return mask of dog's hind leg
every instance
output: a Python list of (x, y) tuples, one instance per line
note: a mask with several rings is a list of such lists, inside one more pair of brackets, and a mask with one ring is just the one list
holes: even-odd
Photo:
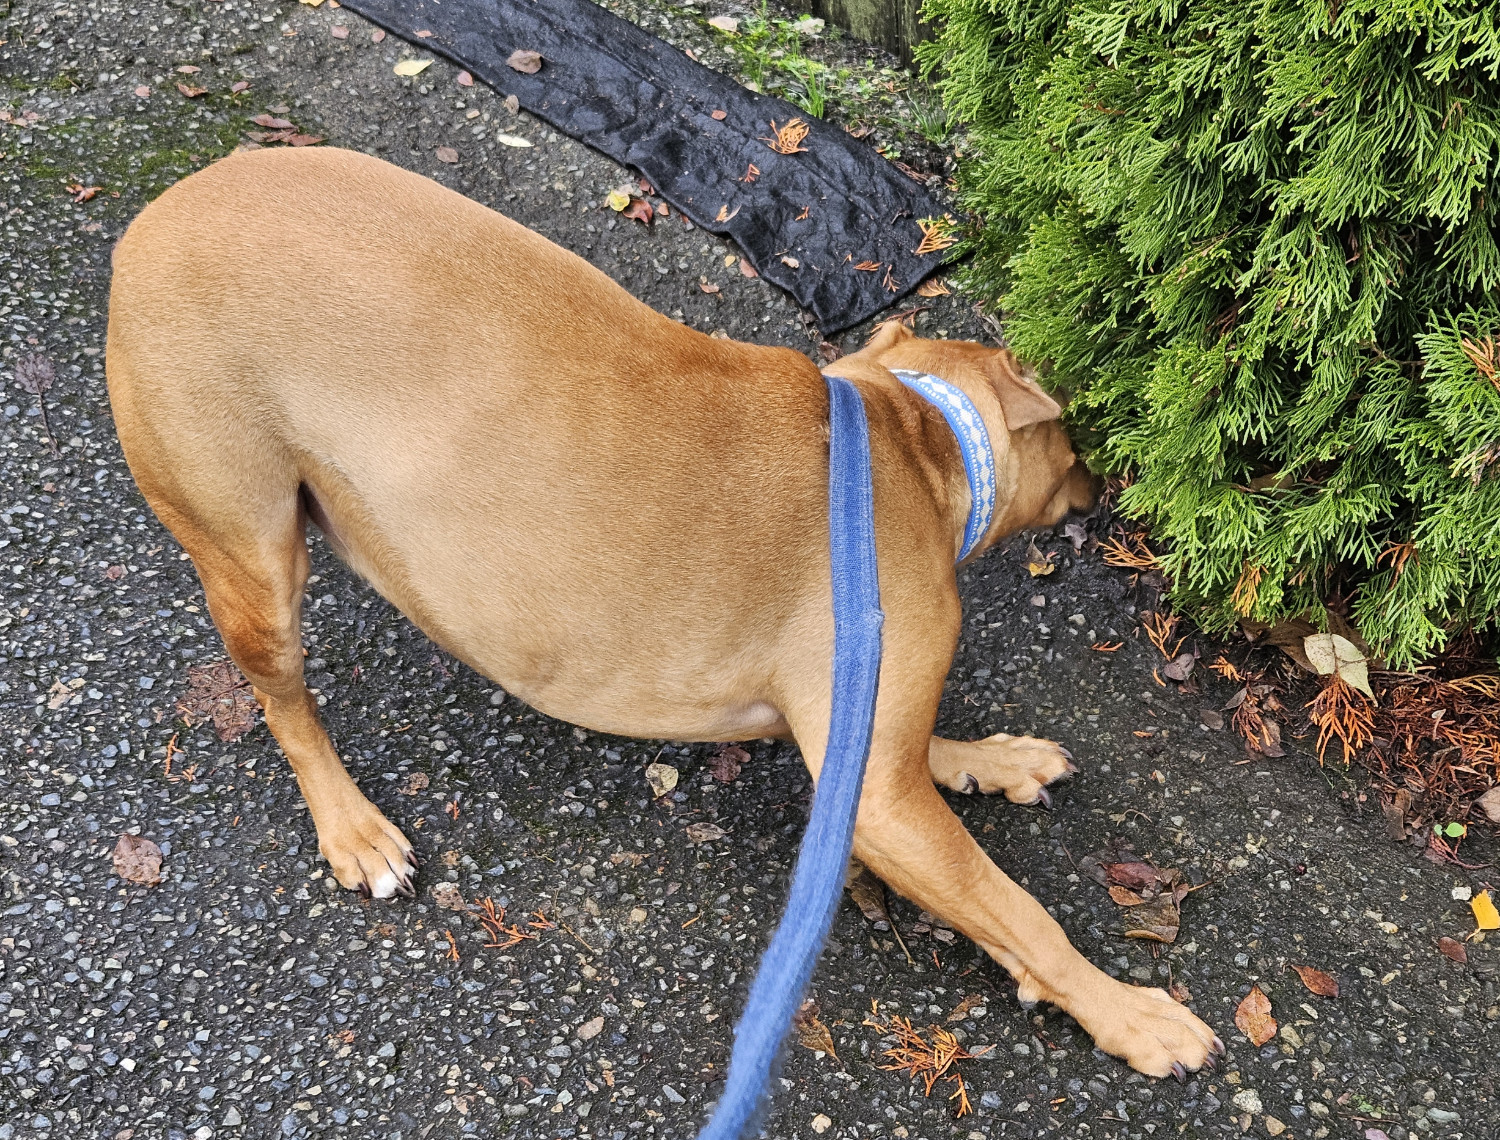
[(340, 884), (380, 897), (410, 892), (414, 863), (409, 842), (360, 791), (345, 769), (318, 717), (316, 701), (304, 684), (300, 623), (301, 601), (310, 566), (305, 535), (306, 515), (294, 465), (275, 442), (245, 425), (232, 443), (213, 444), (185, 429), (168, 435), (139, 417), (118, 369), (111, 382), (116, 418), (131, 469), (148, 503), (189, 554), (202, 582), (209, 610), (232, 659), (252, 684), (270, 730), (286, 754), (311, 813), (322, 852)]

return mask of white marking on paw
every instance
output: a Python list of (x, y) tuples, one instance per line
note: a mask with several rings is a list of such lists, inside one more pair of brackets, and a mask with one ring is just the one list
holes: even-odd
[(388, 868), (379, 874), (371, 885), (371, 893), (373, 897), (382, 899), (393, 897), (397, 891), (398, 879), (394, 872)]

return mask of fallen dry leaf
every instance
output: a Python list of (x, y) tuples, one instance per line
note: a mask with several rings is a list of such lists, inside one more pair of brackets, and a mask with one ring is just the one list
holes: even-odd
[(799, 1044), (811, 1050), (824, 1053), (838, 1060), (833, 1041), (827, 1027), (819, 1018), (819, 1008), (815, 1000), (809, 998), (793, 1016), (793, 1024)]
[(655, 213), (650, 203), (640, 198), (632, 198), (630, 202), (625, 209), (621, 211), (622, 216), (634, 219), (649, 227), (654, 221)]
[(1475, 801), (1475, 805), (1481, 809), (1490, 822), (1500, 824), (1500, 784), (1496, 784), (1482, 795)]
[(653, 762), (647, 766), (645, 773), (653, 798), (660, 798), (672, 792), (677, 786), (679, 778), (679, 772), (674, 766), (657, 762)]
[(1157, 886), (1161, 881), (1161, 877), (1156, 867), (1148, 863), (1135, 861), (1133, 862), (1118, 862), (1101, 864), (1108, 882), (1134, 891), (1138, 891)]
[(1443, 954), (1453, 961), (1461, 965), (1466, 964), (1468, 960), (1466, 947), (1460, 941), (1444, 935), (1438, 942), (1438, 947)]
[(151, 88), (146, 85), (139, 85), (134, 89), (133, 94), (139, 98), (147, 98), (151, 93)]
[(438, 161), (449, 164), (456, 164), (459, 160), (459, 155), (455, 148), (444, 146), (440, 146), (435, 149), (435, 156)]
[(1470, 900), (1471, 909), (1474, 915), (1478, 929), (1483, 931), (1500, 929), (1500, 913), (1491, 897), (1490, 892), (1486, 890), (1474, 896)]
[(266, 113), (252, 117), (250, 121), (255, 124), (271, 130), (289, 129), (293, 127), (293, 123), (286, 119), (277, 117)]
[(1122, 906), (1129, 907), (1141, 905), (1145, 900), (1137, 893), (1125, 887), (1114, 885), (1108, 888), (1108, 892), (1112, 900)]
[(866, 260), (854, 265), (855, 270), (872, 272), (880, 270), (883, 266), (881, 262)]
[(715, 110), (710, 113), (711, 118), (717, 121), (724, 121), (727, 117), (727, 112), (720, 110)]
[(226, 742), (237, 741), (254, 726), (258, 707), (250, 684), (231, 660), (224, 660), (191, 666), (188, 670), (188, 690), (177, 703), (176, 710), (189, 727), (211, 720), (220, 740)]
[(70, 701), (86, 682), (83, 678), (77, 678), (65, 683), (60, 679), (56, 680), (50, 689), (47, 704), (49, 709), (55, 711)]
[(1163, 894), (1142, 901), (1142, 905), (1127, 910), (1124, 937), (1166, 943), (1174, 942), (1180, 930), (1180, 912), (1177, 901), (1171, 894)]
[(699, 287), (702, 292), (706, 294), (720, 294), (721, 288), (719, 285), (708, 282), (706, 277), (700, 275)]
[(298, 133), (291, 133), (284, 139), (288, 144), (295, 147), (311, 146), (325, 141), (325, 137)]
[(933, 298), (952, 294), (951, 290), (941, 278), (932, 278), (919, 285), (916, 291), (921, 297)]
[(610, 862), (616, 866), (627, 864), (634, 867), (642, 864), (646, 858), (645, 854), (629, 852), (617, 852), (610, 855)]
[(238, 94), (248, 90), (251, 85), (248, 81), (240, 80), (231, 85), (230, 91), (234, 94)]
[(1315, 633), (1304, 638), (1303, 647), (1306, 657), (1320, 675), (1336, 674), (1351, 686), (1373, 699), (1374, 695), (1369, 683), (1367, 658), (1354, 643), (1337, 633)]
[(1177, 1003), (1185, 1005), (1192, 1001), (1192, 996), (1187, 986), (1180, 982), (1173, 982), (1168, 988), (1168, 993)]
[(1161, 668), (1162, 675), (1173, 681), (1186, 682), (1192, 673), (1196, 663), (1196, 657), (1191, 653), (1183, 653)]
[(108, 581), (116, 581), (124, 577), (127, 572), (127, 568), (122, 564), (115, 564), (106, 568), (103, 575)]
[(688, 839), (695, 844), (711, 842), (724, 838), (727, 834), (723, 828), (711, 822), (696, 822), (687, 826), (685, 830)]
[(472, 75), (467, 70), (462, 70), (457, 73), (455, 80), (458, 86), (465, 87), (472, 87), (474, 82)]
[(197, 98), (207, 93), (207, 88), (192, 86), (180, 82), (175, 85), (177, 89), (185, 98)]
[[(423, 29), (416, 32), (417, 37), (423, 39), (432, 38), (435, 33), (427, 29)], [(310, 1), (308, 0), (302, 0), (305, 3)]]
[(375, 29), (371, 34), (371, 41), (375, 43), (383, 42), (386, 37), (386, 32), (382, 29)]
[(402, 795), (413, 796), (428, 788), (431, 780), (425, 772), (413, 772), (408, 775), (406, 783), (400, 790)]
[(600, 1034), (604, 1028), (605, 1020), (603, 1016), (597, 1016), (581, 1024), (575, 1031), (576, 1035), (580, 1040), (587, 1041), (592, 1039)]
[(535, 74), (542, 68), (543, 58), (540, 53), (533, 50), (520, 49), (513, 52), (507, 59), (507, 65), (517, 72), (525, 74)]
[(496, 141), (506, 146), (516, 148), (531, 148), (534, 144), (526, 138), (512, 134), (506, 133), (497, 133), (494, 137)]
[(832, 363), (841, 358), (844, 354), (843, 350), (837, 345), (829, 341), (823, 340), (819, 346), (819, 353), (825, 363)]
[(420, 74), (434, 62), (430, 59), (423, 60), (410, 58), (399, 61), (393, 68), (394, 74), (403, 77), (414, 77)]
[(710, 773), (721, 783), (729, 783), (734, 781), (751, 758), (746, 750), (736, 745), (725, 745), (709, 760), (707, 767)]
[(125, 833), (120, 835), (112, 854), (114, 870), (122, 878), (130, 882), (150, 886), (158, 884), (161, 880), (160, 870), (162, 862), (162, 854), (158, 845), (146, 838)]
[(1254, 985), (1237, 1007), (1234, 1018), (1235, 1024), (1257, 1048), (1273, 1038), (1277, 1030), (1277, 1024), (1271, 1013), (1270, 1001), (1258, 985)]
[[(738, 214), (741, 208), (738, 205), (733, 212), (730, 212), (727, 204), (723, 204), (720, 208), (715, 218), (716, 221), (722, 222), (730, 220)], [(726, 265), (732, 264), (734, 259), (731, 255), (730, 257), (726, 257)]]
[(794, 257), (784, 255), (779, 258), (781, 262), (791, 268), (800, 268), (800, 261)]
[(869, 870), (861, 866), (857, 874), (848, 880), (845, 887), (865, 918), (873, 923), (891, 925), (891, 917), (887, 906), (884, 884)]
[(436, 903), (439, 908), (457, 912), (465, 912), (469, 909), (459, 889), (455, 884), (448, 882), (441, 882), (434, 885), (431, 889), (431, 893)]
[(739, 269), (742, 276), (753, 279), (759, 276), (758, 272), (750, 262), (742, 256), (739, 260)]
[(347, 39), (349, 30), (347, 26), (341, 25), (335, 25), (330, 28), (330, 33), (333, 38), (342, 40)]
[(1034, 577), (1050, 575), (1057, 568), (1048, 555), (1043, 553), (1037, 546), (1034, 540), (1028, 542), (1027, 555), (1027, 567), (1030, 574)]
[(1309, 966), (1293, 965), (1291, 967), (1309, 991), (1320, 996), (1335, 998), (1339, 997), (1339, 985), (1338, 980), (1325, 972)]
[(178, 74), (194, 74), (198, 73), (202, 70), (199, 66), (187, 64), (178, 66), (175, 70)]
[(949, 1023), (955, 1023), (967, 1019), (972, 1010), (986, 1005), (986, 1000), (981, 994), (970, 994), (965, 996), (949, 1014), (945, 1020)]
[(711, 17), (706, 23), (718, 30), (732, 34), (737, 32), (739, 24), (738, 19), (725, 15)]

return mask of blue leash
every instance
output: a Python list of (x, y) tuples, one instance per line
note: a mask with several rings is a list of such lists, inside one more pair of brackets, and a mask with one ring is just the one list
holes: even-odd
[(841, 377), (825, 377), (830, 394), (830, 455), (829, 500), (834, 640), (831, 717), (827, 748), (783, 917), (764, 955), (736, 1030), (726, 1085), (714, 1113), (698, 1140), (740, 1140), (755, 1120), (793, 1016), (799, 1008), (838, 905), (851, 852), (854, 824), (871, 741), (882, 646), (883, 613), (880, 606), (875, 546), (872, 481), (868, 431), (863, 402), (855, 386)]

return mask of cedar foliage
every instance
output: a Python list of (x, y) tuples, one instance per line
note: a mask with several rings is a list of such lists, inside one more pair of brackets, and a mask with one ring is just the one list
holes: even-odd
[(1098, 470), (1131, 477), (1121, 504), (1163, 540), (1176, 599), (1213, 629), (1349, 604), (1360, 631), (1393, 665), (1408, 666), (1439, 650), (1466, 627), (1493, 631), (1500, 609), (1500, 260), (1496, 239), (1500, 183), (1500, 4), (1401, 0), (1198, 0), (926, 0), (941, 34), (921, 54), (970, 136), (960, 181), (963, 204), (978, 218), (965, 285), (1005, 311), (1007, 334), (1019, 354), (1047, 364), (1051, 384), (1073, 393), (1069, 414)]

